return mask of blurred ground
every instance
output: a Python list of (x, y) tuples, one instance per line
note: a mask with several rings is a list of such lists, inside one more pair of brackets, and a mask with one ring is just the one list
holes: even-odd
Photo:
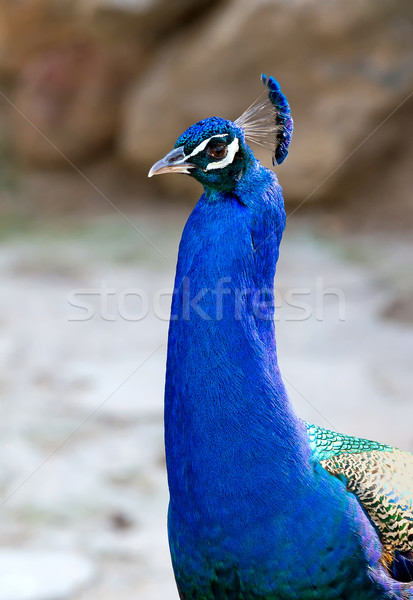
[[(0, 600), (69, 598), (75, 600), (117, 600), (176, 598), (166, 540), (167, 492), (163, 450), (162, 408), (168, 305), (179, 236), (189, 209), (160, 205), (143, 207), (125, 214), (126, 219), (115, 213), (35, 221), (30, 229), (18, 222), (2, 236), (0, 258), (2, 293), (0, 301), (1, 411), (0, 489), (2, 498)], [(292, 215), (284, 238), (276, 283), (281, 305), (277, 313), (278, 344), (281, 369), (299, 415), (329, 428), (381, 440), (413, 451), (413, 383), (410, 360), (413, 355), (412, 275), (413, 245), (408, 238), (334, 231), (331, 219), (320, 214), (316, 220)], [(14, 579), (4, 571), (11, 560), (18, 574)], [(34, 556), (38, 562), (35, 575), (29, 575)], [(58, 564), (50, 570), (50, 556), (51, 552)], [(57, 578), (60, 588), (53, 594)]]

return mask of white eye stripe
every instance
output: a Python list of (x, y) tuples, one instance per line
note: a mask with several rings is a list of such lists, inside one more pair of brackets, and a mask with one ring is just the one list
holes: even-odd
[(208, 144), (211, 139), (227, 137), (229, 135), (227, 134), (216, 134), (218, 135), (214, 135), (200, 143), (188, 156), (185, 156), (185, 161), (203, 151)]
[(221, 169), (232, 163), (235, 156), (239, 148), (239, 141), (236, 136), (233, 141), (229, 144), (228, 149), (226, 157), (222, 160), (218, 162), (212, 162), (207, 165), (206, 170)]

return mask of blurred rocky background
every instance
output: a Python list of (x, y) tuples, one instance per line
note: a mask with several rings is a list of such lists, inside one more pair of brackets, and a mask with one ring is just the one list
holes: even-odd
[[(3, 94), (0, 132), (4, 160), (13, 167), (40, 170), (60, 169), (78, 178), (74, 169), (104, 162), (103, 174), (116, 184), (132, 174), (139, 188), (146, 188), (145, 177), (150, 165), (169, 149), (180, 131), (199, 118), (216, 114), (235, 119), (260, 92), (259, 72), (275, 74), (290, 99), (296, 124), (291, 156), (279, 172), (290, 204), (298, 204), (310, 196), (305, 205), (323, 202), (333, 211), (345, 206), (352, 217), (357, 206), (357, 222), (393, 222), (398, 228), (413, 218), (412, 189), (412, 167), (413, 54), (412, 5), (409, 0), (361, 0), (355, 4), (334, 0), (326, 4), (315, 0), (69, 0), (2, 0), (0, 18), (0, 74)], [(195, 188), (189, 178), (156, 179), (151, 189), (178, 200), (188, 198)], [(77, 193), (69, 195), (74, 203), (79, 199)], [(3, 187), (7, 186), (7, 173), (3, 173)], [(55, 209), (67, 203), (56, 201)], [(116, 193), (122, 203), (122, 189)], [(13, 174), (19, 180), (25, 174)]]
[[(292, 107), (296, 127), (289, 159), (276, 170), (285, 193), (289, 218), (277, 276), (277, 288), (283, 300), (277, 312), (280, 361), (288, 389), (300, 415), (321, 425), (413, 449), (413, 269), (413, 6), (410, 0), (361, 0), (357, 2), (301, 0), (0, 0), (0, 416), (0, 600), (152, 600), (176, 598), (165, 535), (167, 495), (162, 438), (162, 402), (168, 308), (179, 234), (201, 188), (187, 176), (146, 177), (150, 166), (170, 149), (178, 135), (193, 122), (214, 114), (234, 119), (261, 93), (260, 72), (272, 74), (280, 81)], [(284, 300), (297, 288), (304, 297), (304, 310)], [(271, 156), (253, 148), (269, 167)]]

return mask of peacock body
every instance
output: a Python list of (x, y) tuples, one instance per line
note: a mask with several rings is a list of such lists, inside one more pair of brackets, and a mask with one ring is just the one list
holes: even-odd
[(328, 472), (344, 480), (348, 490), (356, 495), (362, 504), (379, 533), (383, 548), (382, 562), (403, 579), (413, 579), (413, 571), (411, 561), (413, 557), (413, 455), (388, 445), (340, 434), (306, 423), (310, 442), (314, 455)]
[(337, 600), (413, 600), (412, 566), (413, 546), (413, 456), (390, 447), (345, 436), (302, 422), (294, 413), (278, 368), (275, 336), (273, 283), (285, 218), (282, 190), (274, 173), (259, 164), (245, 138), (267, 145), (270, 138), (276, 163), (281, 163), (287, 155), (293, 127), (289, 106), (275, 79), (263, 77), (267, 94), (234, 122), (214, 117), (196, 123), (180, 136), (173, 150), (151, 168), (150, 175), (173, 171), (190, 174), (203, 184), (204, 192), (187, 221), (180, 243), (169, 331), (165, 400), (165, 441), (170, 498), (168, 528), (172, 562), (181, 600)]

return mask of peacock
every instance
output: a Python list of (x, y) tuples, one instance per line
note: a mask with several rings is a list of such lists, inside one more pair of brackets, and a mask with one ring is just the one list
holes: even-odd
[(289, 105), (276, 79), (262, 75), (265, 91), (236, 121), (209, 117), (189, 127), (178, 139), (173, 150), (152, 166), (148, 176), (170, 172), (185, 173), (203, 184), (204, 192), (189, 217), (180, 242), (169, 330), (165, 394), (165, 443), (169, 491), (168, 532), (172, 562), (180, 600), (391, 600), (413, 600), (413, 455), (387, 445), (336, 433), (302, 421), (294, 412), (278, 367), (275, 334), (273, 285), (281, 239), (286, 220), (282, 191), (274, 172), (264, 167), (255, 157), (246, 141), (272, 148), (274, 166), (286, 160), (294, 126)]

